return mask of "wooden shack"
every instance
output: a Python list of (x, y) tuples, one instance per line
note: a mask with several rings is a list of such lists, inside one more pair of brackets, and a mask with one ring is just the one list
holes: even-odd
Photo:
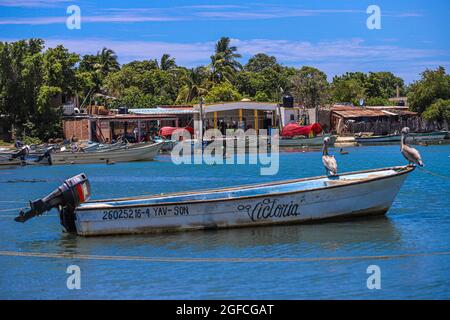
[(420, 131), (421, 125), (421, 120), (416, 112), (409, 111), (404, 107), (369, 107), (339, 106), (334, 106), (329, 110), (330, 124), (331, 130), (337, 134), (342, 135), (352, 135), (361, 132), (372, 132), (376, 135), (382, 135), (391, 134), (396, 132), (400, 132), (402, 128), (406, 126), (410, 127), (412, 131)]

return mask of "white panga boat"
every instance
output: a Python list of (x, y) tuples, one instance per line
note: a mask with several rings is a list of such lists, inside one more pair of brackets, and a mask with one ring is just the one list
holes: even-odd
[(435, 132), (421, 133), (410, 133), (406, 140), (407, 143), (422, 142), (429, 142), (440, 141), (445, 139), (448, 133), (447, 131), (433, 131)]
[(79, 164), (102, 163), (130, 162), (135, 161), (141, 161), (152, 160), (159, 152), (164, 142), (158, 142), (160, 143), (144, 144), (138, 144), (133, 146), (127, 147), (81, 152), (73, 152), (69, 151), (61, 152), (55, 152), (50, 154), (51, 159), (51, 163), (55, 165), (60, 164)]
[(282, 147), (291, 147), (312, 146), (322, 146), (325, 137), (329, 137), (330, 139), (330, 145), (333, 145), (335, 142), (337, 137), (330, 134), (326, 134), (324, 135), (319, 135), (315, 137), (309, 138), (280, 138), (279, 141), (279, 146)]
[[(422, 133), (410, 133), (406, 140), (407, 143), (428, 142), (440, 141), (445, 139), (448, 131), (434, 131), (436, 132)], [(392, 134), (393, 135), (377, 136), (361, 136), (363, 137), (356, 136), (355, 139), (356, 142), (361, 144), (378, 143), (395, 143), (400, 141), (401, 137), (400, 135)]]
[(401, 137), (400, 135), (392, 134), (393, 135), (375, 136), (355, 136), (355, 140), (356, 142), (361, 144), (380, 143), (387, 143), (400, 142)]
[(386, 214), (408, 174), (415, 169), (411, 166), (394, 167), (345, 173), (333, 178), (323, 176), (228, 188), (199, 191), (116, 199), (85, 201), (89, 198), (90, 188), (87, 177), (83, 174), (71, 178), (45, 198), (31, 202), (31, 208), (27, 213), (21, 212), (16, 221), (23, 222), (54, 207), (59, 207), (61, 223), (66, 231), (83, 236), (90, 236), (143, 233), (268, 225), (310, 222), (336, 218), (351, 218), (359, 216)]

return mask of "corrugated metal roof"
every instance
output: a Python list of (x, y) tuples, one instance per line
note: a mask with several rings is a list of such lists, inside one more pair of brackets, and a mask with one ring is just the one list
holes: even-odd
[(355, 107), (336, 106), (332, 108), (332, 112), (344, 118), (351, 118), (374, 117), (378, 117), (401, 116), (405, 115), (409, 116), (413, 116), (418, 113), (405, 110), (399, 110), (394, 108), (390, 109), (389, 108), (383, 109), (375, 109)]
[(197, 111), (192, 108), (185, 107), (187, 108), (152, 108), (132, 109), (128, 109), (129, 113), (135, 114), (150, 115), (174, 115), (187, 114), (191, 114), (198, 113), (198, 111)]
[(339, 107), (334, 107), (332, 108), (332, 112), (342, 117), (347, 118), (369, 117), (378, 117), (387, 116), (386, 114), (378, 110), (365, 109), (357, 107), (353, 107), (337, 106)]
[[(277, 110), (278, 103), (260, 102), (253, 102), (242, 101), (238, 102), (221, 103), (213, 104), (209, 104), (203, 105), (203, 112), (206, 113), (222, 111), (243, 109), (246, 110), (254, 110), (273, 111)], [(199, 110), (199, 105), (196, 105), (194, 109)]]

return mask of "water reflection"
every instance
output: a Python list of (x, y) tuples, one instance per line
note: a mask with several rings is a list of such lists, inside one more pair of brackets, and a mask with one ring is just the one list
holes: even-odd
[(58, 239), (55, 238), (22, 243), (20, 249), (24, 251), (36, 251), (78, 254), (101, 254), (116, 255), (119, 251), (121, 255), (171, 256), (175, 254), (179, 256), (218, 256), (222, 255), (229, 256), (299, 256), (317, 253), (317, 250), (332, 254), (336, 250), (349, 251), (367, 250), (368, 246), (379, 247), (382, 243), (383, 249), (394, 250), (401, 247), (401, 234), (389, 218), (383, 217), (377, 218), (367, 218), (346, 222), (302, 225), (273, 226), (250, 228), (201, 231), (125, 236), (93, 237), (88, 238), (62, 233)]

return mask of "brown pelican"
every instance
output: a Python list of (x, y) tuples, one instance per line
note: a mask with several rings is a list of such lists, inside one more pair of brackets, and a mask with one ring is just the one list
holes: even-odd
[(420, 166), (424, 166), (421, 156), (418, 150), (407, 145), (405, 141), (408, 134), (410, 130), (408, 127), (406, 127), (402, 129), (401, 146), (401, 152), (407, 161), (408, 160), (410, 165), (413, 164), (413, 165), (417, 164)]
[(326, 174), (329, 176), (336, 176), (337, 174), (337, 164), (336, 160), (333, 155), (329, 155), (328, 152), (328, 145), (330, 138), (326, 137), (323, 142), (323, 152), (322, 161), (324, 165), (326, 170)]

